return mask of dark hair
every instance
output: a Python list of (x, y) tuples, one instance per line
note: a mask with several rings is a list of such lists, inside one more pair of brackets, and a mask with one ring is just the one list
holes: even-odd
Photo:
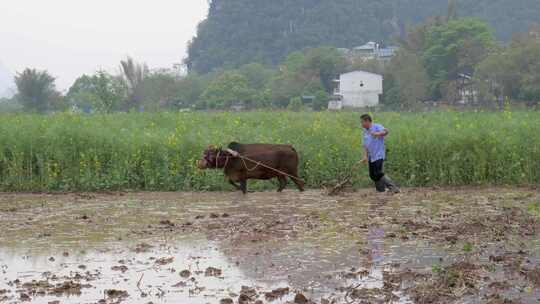
[(360, 117), (362, 121), (367, 121), (372, 122), (372, 117), (368, 114), (364, 114)]

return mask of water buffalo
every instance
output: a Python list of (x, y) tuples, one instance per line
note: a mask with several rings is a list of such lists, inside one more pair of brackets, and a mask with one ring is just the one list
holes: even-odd
[(223, 149), (210, 146), (204, 151), (203, 158), (197, 162), (199, 169), (223, 169), (229, 181), (236, 189), (241, 190), (245, 195), (247, 192), (247, 180), (251, 179), (266, 180), (277, 178), (279, 182), (278, 192), (280, 192), (287, 186), (287, 176), (294, 182), (300, 191), (304, 191), (304, 183), (298, 176), (299, 157), (295, 149), (290, 145), (258, 144), (241, 144), (233, 142), (228, 145), (228, 149)]

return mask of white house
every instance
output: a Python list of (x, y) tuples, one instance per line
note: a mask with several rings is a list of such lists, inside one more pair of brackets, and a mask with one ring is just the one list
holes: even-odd
[(349, 60), (353, 62), (369, 60), (370, 59), (376, 59), (384, 63), (389, 61), (393, 57), (395, 53), (398, 49), (398, 47), (394, 46), (381, 47), (381, 45), (375, 42), (369, 42), (363, 45), (355, 47), (347, 53)]
[(383, 92), (383, 76), (381, 75), (363, 71), (355, 71), (343, 74), (342, 74), (335, 80), (336, 86), (334, 92), (334, 100), (330, 102), (329, 109), (334, 110), (345, 108), (356, 108), (373, 107), (379, 105), (379, 99)]

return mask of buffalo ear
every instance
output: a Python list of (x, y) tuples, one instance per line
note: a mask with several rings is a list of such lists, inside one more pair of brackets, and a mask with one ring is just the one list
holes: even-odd
[(209, 150), (213, 150), (216, 149), (216, 146), (213, 145), (209, 145), (207, 149)]

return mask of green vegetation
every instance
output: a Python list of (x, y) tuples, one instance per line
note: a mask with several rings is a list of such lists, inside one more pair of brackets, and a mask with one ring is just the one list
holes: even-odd
[(531, 203), (527, 206), (527, 208), (528, 212), (535, 216), (539, 217), (540, 219), (540, 201), (535, 202)]
[(473, 243), (467, 242), (463, 245), (463, 250), (465, 253), (469, 253), (473, 251), (474, 247)]
[(428, 19), (425, 23), (409, 28), (399, 40), (399, 48), (391, 59), (382, 60), (327, 46), (318, 46), (288, 53), (278, 65), (265, 65), (258, 62), (224, 66), (207, 73), (200, 74), (193, 70), (185, 76), (178, 68), (149, 70), (147, 66), (128, 57), (120, 62), (120, 72), (115, 75), (102, 71), (79, 77), (64, 97), (56, 91), (53, 77), (45, 71), (27, 70), (17, 76), (18, 93), (10, 102), (4, 101), (0, 106), (0, 111), (54, 112), (75, 109), (86, 112), (110, 113), (120, 111), (162, 111), (217, 110), (290, 109), (296, 111), (309, 109), (317, 111), (325, 110), (334, 93), (335, 85), (334, 80), (340, 73), (356, 70), (363, 70), (380, 74), (384, 76), (381, 106), (384, 110), (420, 110), (435, 103), (461, 108), (465, 103), (468, 107), (504, 110), (506, 100), (509, 104), (522, 104), (533, 109), (540, 99), (540, 26), (531, 26), (527, 32), (515, 34), (511, 42), (503, 46), (495, 42), (491, 28), (480, 19), (455, 17), (451, 6), (447, 16)]
[(60, 93), (56, 89), (55, 82), (55, 78), (45, 71), (39, 71), (35, 69), (26, 69), (22, 72), (17, 74), (14, 78), (18, 93), (17, 94), (16, 99), (23, 107), (27, 112), (42, 112), (49, 109), (53, 109), (60, 103), (61, 99)]
[[(231, 141), (281, 143), (293, 144), (301, 154), (301, 175), (307, 179), (308, 187), (320, 187), (326, 183), (333, 183), (348, 172), (349, 168), (361, 157), (361, 132), (356, 113), (319, 113), (271, 112), (237, 113), (127, 113), (84, 115), (67, 113), (50, 115), (0, 114), (0, 191), (52, 191), (123, 189), (158, 190), (211, 190), (230, 189), (221, 172), (196, 170), (195, 163), (206, 146), (212, 144), (226, 144)], [(388, 139), (389, 154), (386, 169), (404, 186), (508, 184), (518, 185), (540, 183), (540, 112), (509, 112), (493, 113), (471, 112), (437, 112), (420, 114), (406, 113), (381, 113), (375, 117), (392, 131)], [(371, 185), (363, 168), (354, 175), (354, 185), (358, 187)], [(263, 182), (255, 185), (259, 189), (271, 186)]]
[(120, 78), (114, 77), (103, 71), (99, 71), (93, 76), (84, 75), (78, 78), (72, 86), (66, 96), (66, 101), (72, 105), (76, 105), (84, 109), (91, 108), (101, 112), (108, 113), (119, 109), (119, 106), (125, 97), (125, 87)]
[(439, 101), (445, 101), (450, 104), (455, 104), (462, 99), (459, 89), (461, 80), (460, 75), (467, 75), (472, 77), (475, 73), (476, 66), (486, 58), (495, 45), (489, 26), (480, 20), (469, 18), (458, 19), (436, 18), (409, 30), (407, 38), (401, 41), (401, 48), (385, 69), (380, 68), (385, 75), (385, 103), (392, 108), (413, 109), (426, 100)]
[(378, 41), (387, 44), (394, 38), (404, 38), (407, 28), (423, 22), (431, 16), (443, 16), (452, 20), (458, 16), (480, 18), (492, 26), (498, 40), (509, 40), (514, 33), (525, 31), (530, 24), (537, 22), (540, 11), (540, 2), (536, 0), (505, 0), (501, 1), (485, 0), (318, 0), (273, 1), (253, 0), (211, 0), (207, 19), (200, 23), (197, 34), (189, 45), (189, 56), (186, 62), (191, 70), (201, 73), (205, 73), (223, 68), (234, 68), (247, 63), (256, 62), (271, 65), (276, 65), (292, 52), (323, 45), (348, 48), (355, 47), (369, 41)]
[(479, 64), (475, 76), (478, 87), (483, 99), (497, 99), (502, 100), (506, 98), (523, 102), (540, 102), (540, 26), (531, 27), (528, 33), (518, 34), (510, 44), (502, 48), (497, 49), (493, 52)]

